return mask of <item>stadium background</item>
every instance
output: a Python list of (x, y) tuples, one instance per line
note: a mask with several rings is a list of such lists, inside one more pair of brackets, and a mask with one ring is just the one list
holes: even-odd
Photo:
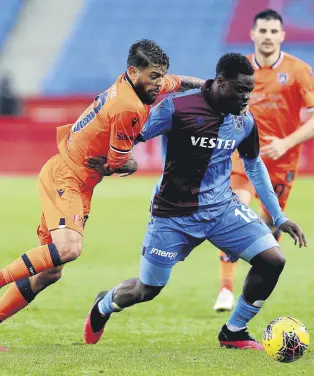
[[(170, 72), (206, 78), (213, 76), (217, 59), (226, 51), (251, 52), (253, 47), (248, 37), (253, 15), (268, 6), (277, 9), (284, 17), (288, 37), (283, 49), (303, 59), (314, 67), (314, 0), (0, 0), (0, 97), (3, 77), (9, 77), (18, 103), (18, 116), (0, 117), (1, 230), (0, 245), (2, 266), (37, 244), (36, 231), (40, 211), (36, 187), (36, 175), (45, 161), (56, 152), (55, 127), (75, 120), (97, 93), (106, 89), (125, 68), (128, 47), (138, 38), (155, 39), (167, 52), (171, 60)], [(30, 307), (0, 326), (0, 346), (9, 346), (9, 353), (0, 353), (0, 376), (27, 375), (207, 375), (313, 375), (314, 359), (311, 349), (305, 358), (295, 364), (281, 365), (256, 352), (226, 352), (218, 347), (216, 335), (229, 314), (217, 315), (212, 309), (219, 287), (217, 250), (205, 243), (174, 271), (171, 282), (158, 299), (120, 314), (111, 321), (105, 338), (95, 347), (82, 346), (82, 323), (99, 288), (111, 287), (121, 280), (137, 275), (141, 244), (147, 221), (150, 192), (160, 168), (159, 144), (157, 140), (134, 148), (142, 173), (125, 179), (109, 178), (97, 187), (86, 231), (83, 255), (76, 261), (66, 266), (62, 280), (37, 297)], [(302, 150), (301, 171), (305, 175), (297, 179), (286, 214), (300, 224), (308, 237), (309, 249), (297, 250), (287, 235), (281, 243), (288, 262), (277, 288), (261, 312), (250, 324), (250, 332), (260, 340), (266, 324), (280, 315), (292, 315), (304, 322), (313, 336), (314, 331), (313, 290), (313, 236), (314, 141), (308, 141)], [(249, 266), (240, 262), (235, 286), (237, 295)]]
[[(248, 54), (253, 50), (248, 35), (253, 15), (259, 10), (270, 6), (279, 10), (283, 15), (287, 32), (287, 41), (283, 48), (314, 66), (314, 35), (313, 10), (314, 4), (312, 0), (160, 0), (119, 0), (115, 1), (101, 0), (2, 0), (0, 19), (0, 76), (9, 75), (16, 93), (21, 99), (21, 117), (14, 119), (0, 119), (0, 126), (0, 171), (10, 173), (36, 173), (49, 156), (55, 152), (54, 135), (55, 126), (73, 122), (94, 96), (111, 85), (126, 67), (126, 58), (129, 46), (136, 40), (144, 37), (156, 40), (171, 57), (170, 72), (208, 78), (214, 75), (215, 63), (222, 54), (228, 51), (238, 51)], [(139, 160), (140, 172), (155, 172), (160, 170), (160, 160), (158, 139), (138, 148), (134, 152)], [(314, 174), (314, 142), (310, 141), (304, 148), (300, 171)], [(11, 155), (10, 167), (5, 161), (9, 151)]]

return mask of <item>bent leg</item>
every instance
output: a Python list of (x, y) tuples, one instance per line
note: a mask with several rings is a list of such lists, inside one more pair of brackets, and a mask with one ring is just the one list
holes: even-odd
[(248, 273), (243, 285), (243, 298), (249, 303), (258, 307), (262, 305), (265, 300), (270, 296), (278, 281), (279, 277), (285, 266), (285, 259), (279, 247), (273, 247), (265, 251), (254, 256), (250, 262), (252, 266)]
[(100, 312), (104, 314), (110, 314), (114, 309), (114, 304), (120, 310), (133, 305), (151, 300), (156, 297), (167, 283), (170, 277), (172, 267), (162, 267), (154, 264), (149, 261), (143, 256), (141, 256), (140, 271), (140, 277), (127, 280), (122, 282), (107, 294), (105, 298), (99, 303)]
[(1, 322), (7, 319), (23, 309), (30, 303), (34, 300), (38, 293), (42, 291), (47, 287), (58, 281), (61, 277), (61, 273), (62, 267), (59, 267), (48, 270), (30, 278), (26, 278), (13, 283), (3, 295), (0, 299), (0, 320)]
[(84, 331), (84, 336), (86, 344), (96, 344), (100, 339), (103, 333), (106, 324), (112, 313), (119, 312), (125, 308), (133, 305), (151, 300), (157, 296), (166, 284), (170, 276), (171, 268), (166, 268), (154, 265), (147, 260), (142, 255), (141, 259), (140, 278), (133, 278), (122, 282), (117, 286), (109, 291), (105, 291), (98, 294), (93, 307), (85, 320)]
[[(3, 321), (20, 311), (35, 299), (38, 293), (61, 278), (61, 273), (62, 267), (56, 267), (29, 278), (25, 278), (16, 282), (11, 284), (7, 290), (0, 299), (0, 321)], [(46, 224), (45, 218), (43, 213), (41, 213), (41, 221), (38, 227), (37, 232), (41, 245), (50, 244), (52, 240)]]
[[(277, 283), (285, 264), (285, 259), (278, 246), (274, 246), (253, 256), (250, 262), (252, 266), (248, 273), (243, 286), (243, 290), (242, 294), (239, 298), (236, 306), (227, 324), (229, 329), (235, 331), (245, 328), (250, 320), (259, 312), (265, 301), (271, 294)], [(256, 250), (258, 246), (256, 243)]]
[(0, 271), (0, 288), (12, 282), (21, 280), (28, 277), (33, 276), (42, 272), (62, 265), (75, 259), (80, 255), (82, 248), (82, 235), (71, 229), (59, 229), (51, 232), (53, 243), (47, 245), (43, 245), (32, 249), (24, 254), (19, 258), (8, 265)]
[[(131, 279), (124, 281), (109, 291), (102, 292), (97, 296), (93, 307), (85, 320), (84, 332), (85, 342), (89, 344), (94, 344), (98, 342), (102, 335), (106, 324), (112, 313), (120, 311), (135, 304), (142, 303), (151, 300), (157, 296), (169, 280), (172, 268), (178, 261), (184, 259), (196, 245), (200, 244), (203, 240), (193, 237), (193, 234), (187, 234), (182, 231), (182, 218), (152, 218), (148, 225), (143, 245), (140, 267), (140, 277)], [(194, 218), (191, 218), (191, 222), (195, 225)], [(196, 230), (199, 235), (200, 231), (198, 227)]]
[(239, 298), (231, 315), (227, 323), (222, 328), (218, 338), (222, 346), (238, 348), (251, 348), (262, 351), (263, 347), (249, 335), (246, 329), (249, 322), (259, 311), (265, 300), (270, 294), (276, 284), (283, 267), (284, 263), (278, 244), (272, 235), (269, 229), (251, 209), (240, 203), (234, 201), (234, 205), (231, 205), (215, 230), (215, 233), (210, 236), (209, 240), (222, 249), (230, 256), (231, 260), (237, 260), (239, 257), (246, 261), (251, 263), (252, 267), (244, 284), (243, 293)]
[[(62, 159), (60, 155), (56, 155), (47, 162), (40, 173), (38, 181), (38, 186), (41, 205), (46, 225), (51, 234), (52, 242), (32, 249), (25, 253), (19, 258), (8, 265), (0, 271), (0, 288), (14, 281), (17, 281), (32, 276), (74, 260), (80, 255), (82, 248), (82, 237), (84, 225), (84, 198), (86, 195), (90, 199), (91, 195), (82, 194), (80, 190), (80, 184), (73, 176), (71, 171)], [(41, 226), (38, 231), (42, 230)]]
[[(234, 304), (234, 298), (233, 294), (234, 290), (234, 284), (235, 274), (237, 266), (236, 262), (232, 263), (223, 251), (219, 250), (219, 254), (220, 276), (220, 292), (214, 305), (213, 309), (218, 312), (228, 311), (232, 309)], [(254, 188), (243, 171), (243, 174), (233, 173), (231, 176), (231, 187), (233, 191), (239, 198), (242, 203), (248, 206), (255, 195), (255, 191)], [(241, 164), (242, 167), (242, 161)]]

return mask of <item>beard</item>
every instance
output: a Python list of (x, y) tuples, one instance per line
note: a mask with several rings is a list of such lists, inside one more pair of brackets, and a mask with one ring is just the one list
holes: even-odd
[(134, 85), (134, 88), (140, 100), (145, 104), (150, 105), (154, 103), (157, 97), (157, 95), (156, 93), (151, 91), (152, 92), (145, 91), (143, 84), (139, 83), (136, 85)]

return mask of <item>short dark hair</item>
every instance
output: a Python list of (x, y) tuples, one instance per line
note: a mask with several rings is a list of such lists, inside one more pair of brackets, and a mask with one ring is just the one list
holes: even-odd
[(129, 53), (127, 61), (127, 67), (133, 66), (139, 68), (145, 68), (150, 65), (155, 66), (165, 65), (168, 70), (169, 66), (169, 58), (167, 55), (157, 43), (151, 40), (146, 39), (142, 39), (133, 44), (132, 45), (129, 50)]
[(256, 14), (254, 18), (254, 26), (255, 26), (258, 19), (271, 20), (279, 20), (282, 26), (283, 24), (283, 20), (281, 15), (276, 11), (268, 8), (268, 9), (262, 11)]
[(216, 69), (216, 78), (218, 75), (228, 79), (236, 79), (239, 74), (248, 75), (254, 75), (254, 70), (250, 62), (247, 57), (239, 53), (227, 53), (220, 58), (217, 64)]

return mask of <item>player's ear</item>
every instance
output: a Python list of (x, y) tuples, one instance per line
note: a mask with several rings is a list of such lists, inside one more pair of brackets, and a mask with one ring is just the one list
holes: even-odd
[(216, 78), (216, 83), (217, 81), (218, 86), (220, 86), (220, 87), (224, 85), (225, 81), (223, 77), (220, 75), (219, 74)]
[(250, 33), (250, 38), (254, 43), (255, 41), (255, 33), (254, 29), (251, 29), (249, 35)]
[(286, 36), (286, 32), (284, 31), (282, 31), (281, 34), (281, 43), (285, 40)]
[(136, 67), (132, 66), (130, 66), (127, 71), (128, 75), (131, 79), (132, 81), (136, 81), (137, 80), (139, 75), (139, 71)]

